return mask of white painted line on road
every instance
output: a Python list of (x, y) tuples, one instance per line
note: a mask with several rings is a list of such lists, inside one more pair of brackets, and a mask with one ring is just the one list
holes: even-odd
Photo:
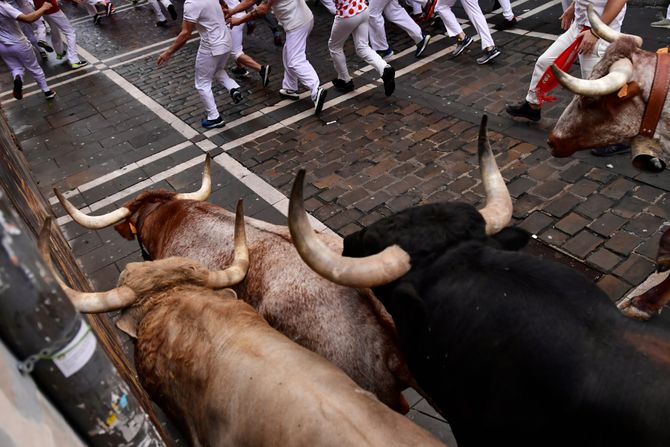
[[(69, 198), (103, 184), (158, 160), (173, 154), (192, 145), (191, 141), (185, 141), (155, 154), (101, 176), (93, 180), (83, 184), (74, 189), (62, 192), (65, 197)], [(49, 201), (51, 205), (58, 203), (58, 199), (54, 196), (50, 196)], [(212, 143), (212, 149), (216, 146)]]
[[(125, 189), (96, 202), (85, 208), (81, 209), (88, 213), (92, 213), (116, 202), (138, 192), (147, 187), (167, 179), (192, 167), (203, 163), (203, 156), (199, 155), (191, 159), (174, 167), (164, 171), (143, 181), (137, 183)], [(61, 226), (72, 221), (72, 217), (68, 214), (57, 219), (57, 223)]]
[[(46, 79), (48, 84), (55, 79), (59, 79), (68, 76), (72, 76), (73, 80), (80, 77), (89, 75), (91, 69), (95, 69), (93, 65), (74, 71), (70, 70), (50, 77)], [(32, 82), (28, 84), (24, 84), (24, 96), (27, 96), (26, 91), (27, 90), (37, 86), (36, 82)], [(7, 91), (0, 93), (0, 98), (8, 98), (12, 97), (12, 90), (7, 90)]]
[[(99, 73), (99, 70), (91, 71), (83, 75), (73, 78), (54, 84), (49, 85), (50, 88), (54, 88), (63, 85), (68, 84), (72, 82), (80, 80), (83, 78)], [(27, 97), (32, 96), (39, 93), (42, 94), (41, 90), (36, 90), (26, 93), (24, 91), (23, 98)], [(13, 99), (9, 99), (1, 101), (0, 104), (3, 106), (16, 100), (12, 98)]]
[[(120, 54), (103, 60), (103, 62), (108, 64), (111, 62), (121, 58), (127, 57), (134, 54), (145, 51), (152, 48), (159, 46), (168, 46), (175, 40), (176, 36), (175, 37), (151, 44), (144, 47), (137, 48), (137, 49)], [(199, 40), (201, 36), (198, 36), (197, 31), (193, 31), (193, 37), (186, 42), (187, 44), (193, 41)]]
[[(235, 177), (262, 199), (267, 202), (276, 209), (284, 216), (288, 216), (288, 199), (279, 191), (242, 165), (228, 154), (224, 153), (214, 158), (214, 161)], [(317, 219), (310, 215), (309, 216), (312, 226), (317, 232), (325, 232), (339, 237), (338, 235)]]
[[(115, 11), (112, 15), (112, 17), (120, 13), (141, 5), (147, 4), (147, 2), (144, 2), (140, 4), (127, 4), (119, 7), (115, 9)], [(92, 22), (93, 16), (88, 15), (84, 17), (80, 17), (70, 20), (71, 25), (81, 24), (88, 21)], [(103, 15), (103, 20), (109, 20), (104, 14)]]
[(119, 86), (144, 105), (188, 139), (195, 137), (199, 133), (192, 128), (157, 102), (143, 92), (120, 75), (112, 70), (109, 69), (102, 72)]
[[(171, 46), (165, 46), (158, 49), (127, 60), (124, 60), (120, 62), (110, 66), (109, 68), (113, 69), (118, 67), (132, 63), (136, 61), (141, 60), (153, 55), (161, 53), (168, 49)], [(198, 37), (189, 40), (185, 45), (200, 41), (200, 37)]]

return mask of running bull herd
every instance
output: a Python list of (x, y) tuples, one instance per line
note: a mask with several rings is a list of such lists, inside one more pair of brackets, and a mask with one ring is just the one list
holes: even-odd
[[(145, 192), (119, 209), (103, 216), (87, 216), (56, 192), (72, 219), (87, 228), (100, 229), (113, 225), (124, 238), (136, 238), (152, 261), (128, 264), (111, 292), (85, 293), (70, 289), (60, 278), (49, 259), (49, 221), (40, 235), (40, 249), (62, 288), (80, 312), (96, 313), (123, 310), (116, 326), (135, 339), (135, 362), (142, 385), (196, 446), (435, 446), (444, 444), (403, 416), (410, 408), (400, 392), (412, 386), (449, 422), (460, 447), (503, 445), (526, 446), (669, 446), (670, 442), (670, 329), (651, 319), (670, 298), (667, 283), (616, 307), (593, 282), (567, 267), (519, 251), (529, 240), (528, 232), (510, 225), (513, 204), (488, 142), (485, 116), (479, 134), (479, 167), (487, 199), (482, 210), (459, 202), (422, 205), (396, 213), (343, 239), (312, 231), (301, 197), (305, 172), (299, 171), (291, 193), (288, 228), (245, 217), (240, 203), (235, 214), (205, 201), (211, 191), (210, 158), (206, 159), (202, 187), (196, 193)], [(599, 90), (594, 100), (579, 91), (570, 107), (583, 110), (599, 100), (638, 110), (648, 102), (650, 85), (642, 68), (650, 60), (631, 36), (612, 36), (596, 24), (597, 33), (615, 39), (593, 76), (624, 70), (630, 94), (611, 98), (622, 86)], [(588, 119), (578, 114), (563, 115), (549, 141), (557, 154), (567, 156), (582, 146), (565, 149), (571, 120)], [(670, 266), (670, 231), (659, 247), (659, 270)], [(666, 105), (656, 130), (667, 140), (670, 119)], [(600, 125), (625, 130), (605, 111)], [(598, 131), (583, 146), (607, 143), (596, 139), (613, 132)], [(629, 61), (616, 65), (624, 53)]]

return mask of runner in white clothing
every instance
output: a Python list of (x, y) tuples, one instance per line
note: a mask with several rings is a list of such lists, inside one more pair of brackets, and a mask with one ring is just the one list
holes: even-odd
[(608, 45), (606, 41), (600, 39), (591, 31), (586, 9), (589, 4), (593, 5), (594, 11), (601, 17), (602, 21), (618, 32), (621, 28), (626, 10), (626, 0), (576, 0), (560, 17), (562, 28), (566, 30), (558, 39), (537, 59), (531, 79), (526, 99), (519, 104), (506, 106), (506, 111), (510, 115), (536, 121), (541, 120), (541, 111), (542, 101), (538, 98), (537, 91), (540, 81), (547, 69), (580, 35), (583, 39), (579, 47), (579, 56), (582, 78), (587, 79), (590, 75), (592, 69), (600, 59)]
[(428, 34), (423, 35), (422, 31), (418, 24), (413, 20), (405, 9), (399, 4), (398, 0), (369, 0), (369, 34), (370, 46), (385, 59), (390, 58), (394, 53), (393, 49), (389, 46), (384, 27), (385, 23), (385, 19), (396, 25), (405, 31), (412, 39), (415, 43), (416, 47), (415, 54), (417, 58), (422, 56), (431, 38)]
[[(244, 26), (234, 26), (231, 28), (232, 48), (231, 53), (235, 61), (238, 71), (232, 70), (234, 75), (245, 76), (249, 73), (245, 68), (249, 68), (259, 73), (263, 87), (268, 85), (271, 68), (270, 65), (261, 65), (250, 56), (244, 53), (243, 45), (244, 31)], [(228, 13), (228, 10), (234, 8), (239, 4), (239, 0), (224, 0), (227, 6), (224, 10), (224, 13)], [(246, 12), (237, 12), (234, 17), (243, 17)]]
[(182, 29), (172, 45), (158, 57), (157, 64), (160, 66), (167, 62), (173, 54), (183, 46), (189, 39), (194, 29), (197, 29), (201, 39), (195, 63), (195, 87), (199, 94), (207, 112), (207, 118), (201, 121), (202, 126), (208, 129), (223, 127), (225, 124), (218, 111), (212, 89), (212, 81), (214, 77), (229, 91), (234, 103), (241, 102), (242, 96), (238, 84), (228, 76), (225, 70), (232, 43), (229, 29), (225, 22), (222, 7), (217, 0), (185, 0), (184, 7)]
[(227, 18), (231, 26), (238, 26), (248, 21), (264, 15), (271, 9), (273, 13), (285, 31), (286, 38), (282, 53), (283, 65), (285, 70), (281, 88), (279, 92), (284, 97), (295, 100), (299, 99), (298, 93), (299, 81), (309, 89), (315, 108), (315, 115), (319, 115), (325, 102), (327, 91), (320, 87), (320, 83), (317, 73), (307, 59), (306, 54), (306, 47), (307, 39), (313, 27), (314, 22), (312, 13), (304, 0), (267, 0), (259, 5), (251, 12), (242, 16), (236, 16), (237, 13), (246, 10), (255, 4), (255, 0), (244, 0), (239, 4), (229, 10)]
[[(587, 14), (587, 8), (589, 4), (593, 6), (595, 13), (614, 30), (620, 31), (626, 11), (626, 0), (575, 0), (560, 17), (562, 28), (566, 30), (538, 59), (535, 65), (527, 95), (525, 100), (517, 104), (507, 105), (506, 112), (511, 116), (524, 118), (533, 121), (539, 121), (541, 117), (541, 109), (543, 101), (542, 94), (538, 95), (540, 88), (540, 82), (543, 78), (548, 67), (582, 35), (582, 40), (578, 47), (581, 73), (583, 79), (588, 79), (594, 66), (599, 62), (609, 43), (597, 37), (591, 29)], [(622, 143), (609, 146), (592, 149), (591, 154), (598, 156), (607, 156), (629, 151), (631, 147)]]
[(47, 84), (44, 73), (37, 61), (35, 53), (31, 45), (19, 27), (19, 22), (31, 23), (43, 16), (53, 6), (49, 3), (44, 3), (39, 9), (27, 14), (20, 11), (3, 0), (0, 0), (0, 56), (10, 69), (13, 80), (13, 96), (18, 100), (23, 98), (23, 77), (26, 70), (31, 74), (40, 88), (44, 92), (45, 98), (49, 100), (55, 98), (55, 92), (51, 91)]
[(348, 37), (353, 34), (355, 50), (358, 55), (377, 70), (383, 81), (386, 96), (390, 96), (395, 89), (395, 71), (393, 67), (386, 63), (382, 57), (370, 48), (368, 44), (368, 14), (366, 2), (359, 0), (334, 0), (321, 0), (324, 6), (335, 16), (328, 44), (329, 49), (338, 77), (332, 81), (335, 88), (345, 93), (354, 90), (354, 83), (348, 71), (343, 46)]
[[(459, 0), (464, 9), (470, 21), (481, 38), (481, 46), (484, 54), (476, 60), (478, 64), (487, 64), (502, 53), (495, 45), (485, 18), (482, 12), (477, 0)], [(465, 34), (457, 19), (451, 9), (457, 0), (439, 0), (435, 8), (443, 22), (449, 36), (457, 38), (457, 45), (452, 53), (452, 57), (458, 56), (473, 42), (473, 38)]]
[(665, 18), (655, 22), (653, 22), (649, 25), (652, 27), (661, 28), (670, 28), (670, 4), (667, 9)]

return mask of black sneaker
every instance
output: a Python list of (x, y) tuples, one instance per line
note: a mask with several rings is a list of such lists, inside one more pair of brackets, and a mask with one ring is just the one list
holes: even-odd
[(394, 53), (393, 49), (389, 47), (385, 50), (377, 50), (376, 53), (386, 61), (388, 61), (394, 54)]
[(157, 27), (166, 27), (168, 23), (167, 20), (163, 20), (161, 21), (157, 21), (156, 24)]
[(503, 21), (493, 26), (498, 31), (502, 31), (515, 27), (517, 23), (517, 19), (518, 18), (514, 17), (510, 20), (503, 19)]
[(37, 44), (40, 48), (44, 49), (46, 52), (51, 53), (55, 50), (44, 40), (39, 40)]
[(230, 69), (232, 74), (238, 77), (244, 77), (249, 75), (249, 74), (248, 70), (244, 67), (240, 67), (236, 66)]
[(627, 153), (631, 151), (631, 147), (626, 144), (615, 144), (607, 146), (592, 149), (591, 152), (592, 155), (601, 157), (612, 156), (618, 154)]
[(262, 82), (262, 86), (266, 88), (269, 83), (269, 77), (271, 70), (271, 66), (269, 65), (262, 65), (259, 74)]
[(415, 58), (416, 57), (417, 58), (421, 57), (430, 41), (431, 37), (431, 36), (427, 34), (425, 35), (424, 35), (421, 41), (416, 44)]
[(201, 124), (204, 128), (208, 129), (219, 128), (224, 127), (225, 124), (222, 118), (220, 116), (213, 120), (205, 119), (201, 120)]
[(170, 16), (173, 20), (175, 20), (179, 17), (178, 16), (176, 9), (173, 4), (169, 4), (167, 8), (168, 12), (169, 12)]
[(293, 100), (297, 100), (299, 99), (299, 95), (297, 91), (283, 88), (282, 87), (279, 91), (280, 96)]
[(54, 98), (56, 95), (57, 94), (53, 91), (49, 90), (49, 91), (44, 92), (44, 95), (46, 100), (50, 100)]
[(541, 109), (535, 109), (530, 106), (528, 102), (524, 100), (524, 101), (516, 105), (507, 105), (505, 110), (510, 116), (525, 118), (532, 121), (539, 121), (541, 118)]
[(323, 89), (324, 88), (319, 88), (317, 92), (316, 98), (314, 99), (315, 111), (315, 115), (319, 115), (322, 111), (327, 93), (327, 90)]
[(457, 39), (457, 45), (453, 52), (452, 53), (452, 57), (456, 57), (460, 55), (473, 41), (472, 37), (466, 35), (463, 39)]
[(484, 54), (480, 57), (476, 59), (477, 63), (477, 64), (482, 65), (490, 62), (501, 54), (500, 50), (495, 47), (494, 47), (489, 50), (484, 52)]
[(234, 88), (230, 90), (230, 95), (234, 103), (236, 104), (242, 101), (243, 97), (239, 88)]
[(114, 11), (113, 3), (112, 2), (108, 2), (105, 6), (105, 12), (106, 16), (111, 16)]
[(95, 25), (99, 25), (101, 21), (102, 16), (99, 14), (95, 14), (93, 17), (93, 24)]
[(347, 93), (353, 91), (355, 87), (352, 78), (350, 81), (346, 82), (342, 79), (336, 78), (337, 79), (333, 79), (332, 83), (336, 90), (337, 90), (343, 93)]
[(388, 64), (383, 71), (382, 78), (384, 86), (385, 96), (391, 96), (395, 89), (395, 69)]
[(13, 85), (13, 97), (18, 100), (21, 100), (23, 97), (22, 89), (23, 85), (23, 81), (19, 75), (18, 75), (14, 78)]

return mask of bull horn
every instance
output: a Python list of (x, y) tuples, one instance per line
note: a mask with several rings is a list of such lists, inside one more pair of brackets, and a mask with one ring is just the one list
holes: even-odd
[(623, 37), (627, 37), (633, 39), (638, 48), (642, 48), (643, 40), (640, 36), (627, 34), (616, 31), (603, 22), (595, 12), (593, 7), (590, 3), (587, 7), (587, 16), (594, 32), (601, 38), (606, 41), (611, 43)]
[(382, 252), (363, 258), (354, 258), (344, 257), (331, 251), (329, 247), (316, 236), (310, 224), (304, 207), (303, 194), (304, 170), (300, 170), (293, 185), (289, 206), (289, 229), (295, 246), (304, 262), (320, 275), (340, 285), (352, 287), (375, 287), (389, 283), (399, 278), (410, 270), (410, 257), (403, 249), (396, 245), (385, 248)]
[(486, 205), (479, 211), (486, 223), (486, 235), (492, 235), (497, 233), (509, 224), (511, 220), (513, 211), (512, 201), (504, 180), (500, 172), (491, 148), (487, 134), (487, 115), (483, 115), (481, 122), (478, 141), (480, 170), (482, 181), (486, 194)]
[(229, 287), (242, 281), (246, 275), (249, 267), (249, 253), (246, 242), (243, 205), (243, 200), (239, 200), (237, 204), (236, 212), (234, 238), (234, 259), (232, 265), (224, 270), (209, 273), (207, 286), (214, 289)]
[(106, 292), (102, 292), (88, 293), (76, 291), (65, 284), (56, 270), (51, 258), (50, 247), (50, 233), (52, 222), (52, 217), (47, 217), (40, 232), (38, 244), (41, 254), (53, 276), (56, 281), (78, 311), (84, 313), (98, 313), (114, 311), (127, 307), (134, 303), (137, 297), (133, 290), (126, 286), (122, 286)]
[(601, 78), (597, 79), (582, 79), (576, 78), (564, 72), (555, 65), (550, 66), (557, 80), (563, 87), (576, 94), (586, 96), (602, 96), (617, 92), (630, 81), (633, 73), (633, 68), (631, 60), (627, 58), (623, 58), (618, 60), (611, 65), (608, 74)]
[(200, 189), (198, 191), (190, 193), (180, 193), (175, 196), (176, 199), (185, 200), (205, 201), (210, 196), (211, 192), (211, 157), (209, 153), (206, 156), (201, 185)]
[(101, 229), (115, 224), (130, 216), (131, 212), (128, 208), (122, 207), (109, 213), (103, 215), (97, 216), (88, 215), (78, 209), (59, 192), (57, 188), (52, 189), (63, 207), (76, 223), (84, 227), (90, 229)]

